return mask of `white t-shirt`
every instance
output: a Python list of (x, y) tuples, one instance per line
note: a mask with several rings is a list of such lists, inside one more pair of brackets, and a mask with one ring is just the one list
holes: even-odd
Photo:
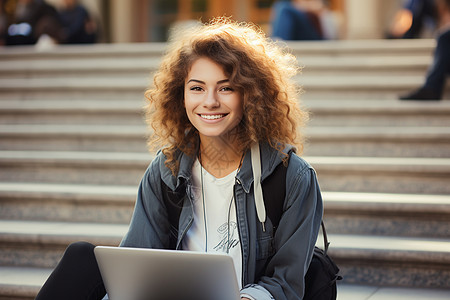
[[(194, 200), (194, 220), (192, 225), (188, 231), (182, 245), (183, 250), (227, 253), (233, 258), (233, 260), (240, 289), (242, 280), (242, 260), (241, 245), (238, 232), (235, 201), (233, 195), (233, 189), (237, 170), (222, 178), (216, 178), (201, 167), (201, 165), (197, 159), (193, 166), (192, 172)], [(203, 182), (203, 196), (202, 193), (202, 180)]]

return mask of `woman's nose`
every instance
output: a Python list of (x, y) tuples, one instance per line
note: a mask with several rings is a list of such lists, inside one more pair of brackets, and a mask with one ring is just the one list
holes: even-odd
[(220, 104), (220, 103), (217, 98), (217, 95), (215, 91), (211, 91), (206, 94), (204, 102), (204, 107), (211, 108), (217, 108)]

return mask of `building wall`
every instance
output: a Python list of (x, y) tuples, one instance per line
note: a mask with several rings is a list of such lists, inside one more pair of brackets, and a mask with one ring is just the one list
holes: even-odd
[[(270, 35), (270, 4), (274, 1), (266, 0), (132, 0), (80, 0), (97, 16), (102, 24), (104, 41), (117, 43), (134, 42), (164, 41), (167, 37), (167, 30), (172, 24), (189, 20), (197, 20), (206, 21), (214, 16), (230, 16), (239, 21), (250, 21), (258, 24)], [(340, 38), (345, 39), (362, 39), (383, 38), (394, 13), (400, 6), (403, 0), (329, 0), (330, 6), (337, 18), (339, 26)], [(192, 11), (193, 4), (199, 6), (200, 2), (200, 11)], [(202, 3), (207, 3), (204, 8)], [(177, 7), (174, 11), (171, 7)], [(62, 1), (60, 0), (48, 0), (52, 1)]]
[(401, 1), (385, 0), (345, 0), (345, 4), (343, 14), (345, 17), (346, 22), (345, 29), (345, 38), (350, 39), (373, 39), (384, 38), (390, 24), (391, 20), (397, 9), (401, 7)]

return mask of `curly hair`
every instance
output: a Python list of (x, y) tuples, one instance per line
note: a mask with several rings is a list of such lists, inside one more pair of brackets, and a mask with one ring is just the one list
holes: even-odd
[(244, 115), (238, 127), (238, 143), (243, 151), (250, 148), (252, 143), (265, 141), (282, 154), (286, 144), (291, 144), (303, 150), (303, 136), (299, 129), (306, 124), (308, 113), (299, 107), (298, 96), (301, 90), (292, 78), (300, 71), (296, 59), (287, 49), (266, 38), (263, 32), (256, 25), (235, 22), (227, 18), (216, 18), (209, 22), (179, 34), (169, 47), (154, 78), (154, 87), (147, 90), (145, 94), (149, 102), (146, 108), (146, 121), (153, 131), (148, 140), (148, 145), (152, 151), (160, 147), (166, 158), (165, 164), (174, 175), (178, 172), (177, 149), (192, 156), (198, 147), (198, 132), (189, 121), (184, 106), (184, 84), (192, 65), (199, 57), (206, 57), (223, 67), (225, 75), (229, 76), (230, 84), (242, 95)]

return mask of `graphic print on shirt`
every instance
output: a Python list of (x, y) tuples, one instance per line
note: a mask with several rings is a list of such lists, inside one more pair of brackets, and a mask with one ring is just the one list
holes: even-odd
[(239, 242), (236, 222), (232, 221), (230, 221), (228, 226), (228, 223), (225, 223), (222, 225), (217, 229), (217, 233), (221, 236), (219, 243), (213, 248), (214, 250), (220, 252), (229, 253), (229, 250), (237, 246), (238, 246)]

